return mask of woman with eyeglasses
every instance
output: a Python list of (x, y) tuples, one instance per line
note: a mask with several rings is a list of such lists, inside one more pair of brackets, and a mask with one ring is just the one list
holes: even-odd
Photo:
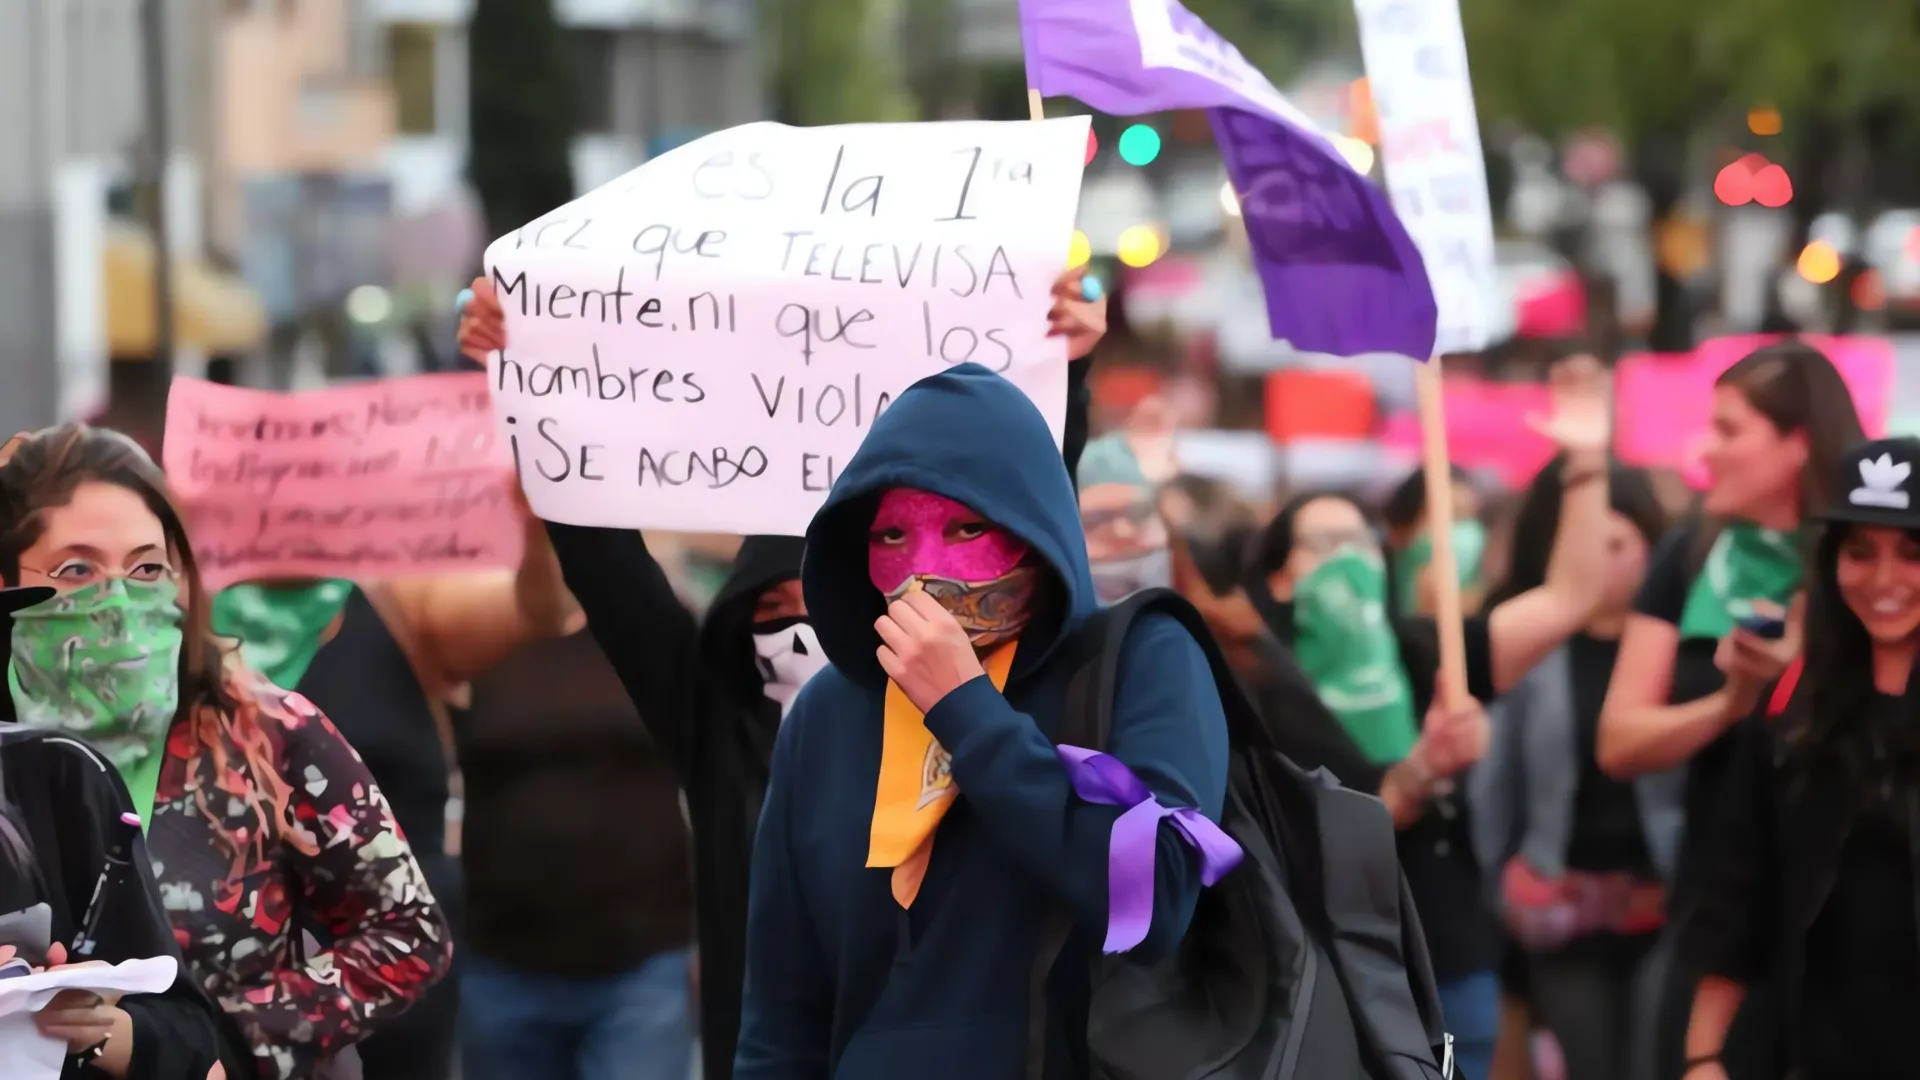
[[(186, 534), (157, 467), (137, 445), (115, 433), (70, 424), (20, 440), (0, 470), (0, 578), (6, 585), (52, 587), (57, 596), (15, 613), (9, 691), (21, 724), (84, 739), (120, 772), (143, 819), (162, 896), (191, 974), (223, 1012), (223, 1061), (231, 1077), (326, 1078), (341, 1052), (407, 1008), (444, 973), (451, 952), (446, 926), (388, 805), (354, 750), (310, 703), (253, 673), (208, 630), (207, 600)], [(325, 949), (305, 946), (307, 929), (328, 939)]]
[[(0, 944), (0, 963), (18, 960), (54, 967), (180, 956), (124, 786), (105, 759), (80, 740), (12, 726), (12, 700), (0, 695), (0, 913), (25, 913), (43, 904), (48, 912), (48, 939), (32, 944), (8, 940)], [(66, 989), (34, 1015), (37, 1031), (67, 1047), (61, 1080), (106, 1077), (116, 1080), (203, 1080), (224, 1074), (219, 1065), (214, 1011), (183, 966), (165, 993), (118, 996)], [(0, 589), (0, 641), (10, 637), (12, 611), (43, 603), (53, 595), (51, 589)]]

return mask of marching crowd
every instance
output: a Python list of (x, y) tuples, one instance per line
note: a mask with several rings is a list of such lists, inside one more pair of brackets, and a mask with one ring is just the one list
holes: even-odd
[[(1065, 447), (1020, 390), (971, 364), (917, 382), (879, 417), (803, 537), (747, 536), (717, 597), (697, 616), (639, 532), (526, 520), (525, 556), (517, 570), (389, 581), (263, 580), (208, 591), (160, 467), (127, 436), (74, 424), (14, 437), (0, 453), (0, 598), (11, 642), (0, 761), (0, 912), (49, 907), (47, 940), (0, 939), (0, 956), (44, 968), (173, 955), (180, 977), (165, 994), (61, 993), (34, 1020), (69, 1051), (65, 1075), (152, 1080), (571, 1080), (1064, 1077), (1213, 1075), (1685, 1080), (1920, 1076), (1898, 1035), (1920, 1008), (1920, 724), (1909, 676), (1920, 639), (1920, 440), (1866, 440), (1847, 388), (1825, 356), (1799, 341), (1762, 347), (1720, 377), (1705, 462), (1712, 480), (1693, 506), (1669, 506), (1647, 474), (1611, 459), (1606, 374), (1588, 357), (1561, 363), (1543, 430), (1561, 449), (1494, 529), (1465, 482), (1451, 516), (1466, 599), (1464, 686), (1443, 678), (1425, 490), (1417, 475), (1380, 508), (1347, 491), (1292, 491), (1268, 521), (1211, 483), (1169, 474), (1121, 433), (1089, 439), (1086, 371), (1105, 328), (1105, 303), (1072, 272), (1055, 284), (1052, 327), (1071, 355)], [(461, 319), (461, 349), (478, 361), (507, 342), (498, 298), (482, 279)], [(1365, 855), (1371, 812), (1387, 847), (1384, 879)], [(458, 850), (446, 828), (456, 773), (464, 810)], [(1313, 842), (1276, 806), (1324, 816)], [(1359, 822), (1351, 845), (1330, 841), (1332, 821)], [(1374, 809), (1340, 811), (1333, 781)]]

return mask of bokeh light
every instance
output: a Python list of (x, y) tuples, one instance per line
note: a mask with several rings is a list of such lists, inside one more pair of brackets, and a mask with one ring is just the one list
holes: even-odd
[(345, 310), (351, 320), (364, 325), (372, 325), (385, 322), (393, 313), (394, 305), (388, 291), (378, 285), (363, 285), (350, 290), (345, 301)]
[(1122, 263), (1133, 268), (1143, 268), (1155, 262), (1162, 253), (1162, 242), (1159, 232), (1154, 226), (1136, 225), (1123, 230), (1118, 238), (1116, 254)]
[(1750, 110), (1747, 117), (1749, 132), (1759, 136), (1772, 136), (1780, 133), (1783, 126), (1782, 117), (1778, 110), (1769, 106), (1761, 106)]
[(1754, 172), (1751, 191), (1754, 201), (1767, 208), (1778, 208), (1787, 205), (1792, 200), (1793, 190), (1790, 179), (1783, 167), (1777, 164), (1769, 164)]
[(1141, 167), (1151, 164), (1159, 155), (1163, 143), (1159, 134), (1154, 128), (1144, 124), (1136, 124), (1129, 127), (1122, 133), (1118, 142), (1118, 150), (1121, 157), (1128, 164)]
[(1068, 257), (1068, 269), (1077, 268), (1087, 263), (1091, 257), (1091, 244), (1087, 235), (1083, 230), (1075, 229), (1071, 234)]
[(1334, 146), (1347, 162), (1359, 173), (1369, 174), (1375, 161), (1375, 150), (1366, 142), (1357, 138), (1335, 135), (1332, 139)]
[(1784, 168), (1771, 162), (1758, 153), (1748, 153), (1720, 170), (1715, 179), (1714, 192), (1717, 199), (1728, 206), (1741, 206), (1756, 202), (1768, 208), (1777, 208), (1787, 205), (1793, 197), (1792, 183)]
[(1089, 166), (1097, 155), (1099, 147), (1099, 141), (1096, 133), (1090, 126), (1087, 141), (1084, 164)]
[(1886, 295), (1883, 281), (1879, 271), (1870, 268), (1860, 273), (1855, 279), (1851, 288), (1851, 298), (1855, 307), (1863, 311), (1880, 311), (1886, 306)]
[(1841, 255), (1832, 245), (1824, 241), (1814, 241), (1805, 247), (1796, 260), (1796, 269), (1800, 276), (1809, 282), (1818, 285), (1830, 283), (1839, 276), (1842, 265)]
[(1238, 217), (1241, 213), (1241, 206), (1232, 182), (1228, 181), (1221, 186), (1220, 193), (1220, 201), (1223, 213), (1231, 217)]

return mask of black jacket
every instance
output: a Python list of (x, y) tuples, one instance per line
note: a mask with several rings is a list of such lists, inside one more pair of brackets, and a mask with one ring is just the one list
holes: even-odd
[[(72, 946), (106, 862), (107, 845), (133, 804), (116, 769), (80, 741), (56, 734), (8, 726), (0, 736), (0, 782), (32, 849), (31, 867), (0, 866), (0, 911), (13, 912), (43, 901), (52, 909), (52, 940)], [(109, 876), (96, 948), (89, 958), (109, 963), (171, 955), (182, 967), (172, 987), (163, 994), (126, 996), (119, 1004), (133, 1023), (133, 1054), (127, 1080), (205, 1080), (218, 1055), (215, 1010), (188, 975), (160, 898), (143, 838), (133, 837), (131, 867)], [(71, 1063), (62, 1075), (66, 1080), (100, 1073)]]
[[(1752, 986), (1768, 982), (1777, 986), (1783, 1022), (1776, 1026), (1791, 1061), (1807, 1063), (1809, 1023), (1818, 1023), (1829, 1033), (1813, 1056), (1829, 1060), (1837, 1055), (1828, 1024), (1836, 1009), (1852, 1009), (1810, 973), (1811, 961), (1829, 973), (1854, 966), (1857, 958), (1829, 951), (1815, 957), (1811, 944), (1819, 922), (1832, 927), (1833, 917), (1822, 918), (1841, 881), (1849, 838), (1870, 814), (1884, 812), (1887, 820), (1903, 822), (1889, 831), (1906, 838), (1920, 824), (1910, 821), (1904, 791), (1879, 810), (1869, 807), (1866, 787), (1834, 764), (1784, 765), (1780, 751), (1784, 718), (1755, 715), (1734, 730), (1729, 759), (1720, 783), (1717, 809), (1700, 844), (1699, 887), (1693, 903), (1681, 913), (1679, 948), (1692, 970)], [(1901, 949), (1915, 951), (1917, 909), (1912, 876), (1900, 874), (1899, 862), (1920, 862), (1909, 840), (1873, 854), (1908, 884), (1903, 903), (1882, 894), (1884, 905), (1865, 920), (1856, 920), (1857, 906), (1841, 909), (1854, 942), (1870, 936), (1874, 952), (1897, 957)], [(1873, 1029), (1906, 1022), (1908, 1016), (1864, 1017)]]
[[(764, 695), (750, 633), (757, 599), (767, 588), (799, 577), (804, 545), (799, 537), (748, 537), (702, 628), (684, 605), (638, 531), (547, 523), (547, 528), (568, 586), (586, 614), (589, 630), (608, 658), (657, 744), (673, 763), (685, 796), (692, 830), (697, 937), (700, 959), (702, 1054), (706, 1080), (729, 1080), (733, 1069), (745, 972), (745, 934), (752, 841), (767, 783), (781, 709)], [(1088, 359), (1069, 364), (1069, 405), (1064, 434), (1064, 458), (1071, 475), (1088, 436)]]

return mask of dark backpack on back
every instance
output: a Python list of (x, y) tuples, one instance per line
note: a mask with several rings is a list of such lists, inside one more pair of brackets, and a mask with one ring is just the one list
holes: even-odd
[[(1060, 743), (1101, 750), (1107, 742), (1123, 644), (1133, 622), (1150, 612), (1178, 619), (1208, 656), (1226, 715), (1231, 751), (1222, 827), (1245, 851), (1242, 865), (1200, 896), (1191, 926), (1176, 953), (1153, 965), (1123, 955), (1094, 957), (1087, 1039), (1090, 1080), (1441, 1080), (1452, 1077), (1451, 1038), (1443, 1030), (1436, 982), (1398, 858), (1392, 821), (1379, 799), (1343, 788), (1325, 770), (1304, 773), (1281, 752), (1272, 729), (1290, 722), (1287, 716), (1262, 718), (1250, 704), (1199, 613), (1175, 592), (1158, 588), (1134, 596), (1089, 618), (1069, 644), (1074, 670)], [(1051, 916), (1032, 973), (1027, 1080), (1044, 1080), (1047, 980), (1073, 925), (1063, 910)]]

